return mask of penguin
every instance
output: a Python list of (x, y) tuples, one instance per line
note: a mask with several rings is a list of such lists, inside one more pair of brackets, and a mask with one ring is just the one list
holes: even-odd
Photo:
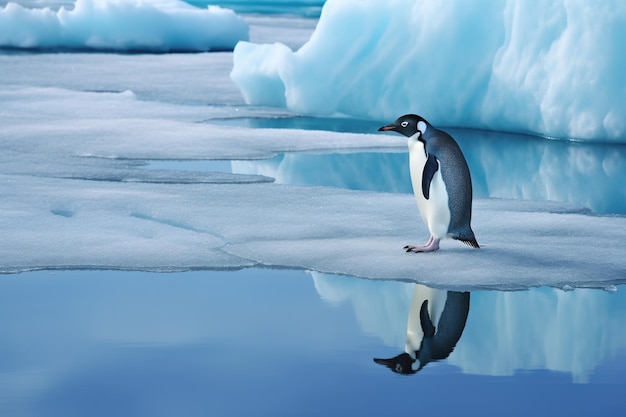
[(430, 362), (447, 358), (454, 349), (464, 330), (469, 312), (470, 302), (470, 292), (449, 291), (432, 289), (418, 283), (414, 289), (408, 320), (405, 352), (392, 358), (386, 359), (373, 358), (375, 363), (386, 366), (396, 373), (408, 375), (417, 373)]
[(422, 117), (414, 114), (406, 114), (390, 124), (380, 127), (378, 131), (394, 131), (408, 137), (410, 174), (414, 193), (421, 217), (430, 231), (430, 238), (426, 244), (421, 246), (408, 245), (403, 248), (408, 252), (427, 252), (439, 250), (440, 240), (448, 237), (461, 241), (474, 248), (480, 248), (470, 224), (472, 212), (472, 186), (469, 168), (460, 148), (454, 139), (447, 133), (434, 127)]

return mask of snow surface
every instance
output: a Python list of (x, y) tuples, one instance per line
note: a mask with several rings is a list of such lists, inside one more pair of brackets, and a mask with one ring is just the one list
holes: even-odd
[[(610, 294), (598, 291), (578, 290), (570, 294), (551, 287), (522, 292), (472, 291), (469, 316), (462, 336), (447, 362), (460, 367), (465, 374), (509, 376), (520, 370), (541, 369), (570, 373), (574, 382), (587, 383), (598, 365), (604, 363), (626, 348), (626, 336), (621, 328), (626, 315), (626, 297), (625, 293)], [(361, 328), (365, 333), (377, 336), (387, 345), (397, 347), (397, 354), (404, 350), (408, 317), (414, 284), (389, 281), (370, 282), (350, 277), (341, 277), (312, 272), (312, 277), (317, 291), (322, 299), (334, 304), (347, 303), (351, 305)]]
[(57, 11), (50, 8), (28, 8), (16, 3), (10, 2), (0, 10), (0, 48), (25, 49), (92, 50), (144, 52), (196, 51), (231, 50), (239, 40), (248, 40), (248, 25), (231, 10), (213, 6), (201, 9), (179, 0), (157, 0), (148, 2), (140, 0), (76, 0), (73, 8), (60, 7)]
[(426, 241), (428, 232), (418, 217), (412, 195), (276, 184), (264, 176), (155, 170), (140, 166), (141, 161), (153, 159), (232, 159), (267, 158), (283, 151), (397, 149), (398, 143), (386, 135), (345, 134), (330, 132), (239, 128), (195, 122), (211, 111), (205, 107), (140, 101), (130, 92), (81, 92), (55, 88), (16, 87), (0, 91), (3, 113), (0, 204), (3, 238), (0, 244), (1, 272), (51, 268), (91, 268), (173, 270), (258, 266), (291, 267), (371, 278), (415, 280), (439, 287), (503, 288), (514, 289), (544, 284), (601, 287), (625, 280), (626, 272), (622, 243), (626, 238), (626, 218), (589, 216), (588, 211), (555, 203), (476, 200), (473, 225), (483, 249), (475, 251), (457, 242), (444, 242), (441, 252), (411, 256), (401, 250), (405, 244)]
[(471, 2), (456, 0), (441, 7), (438, 0), (393, 0), (385, 2), (374, 0), (330, 0), (325, 3), (318, 25), (309, 42), (295, 52), (284, 44), (257, 44), (241, 42), (235, 47), (232, 76), (248, 103), (255, 105), (285, 106), (297, 113), (318, 115), (341, 114), (378, 120), (393, 120), (404, 113), (419, 113), (436, 125), (479, 128), (502, 131), (532, 133), (553, 137), (595, 140), (626, 141), (626, 45), (626, 3), (620, 0), (589, 3), (563, 0), (539, 3), (520, 0)]

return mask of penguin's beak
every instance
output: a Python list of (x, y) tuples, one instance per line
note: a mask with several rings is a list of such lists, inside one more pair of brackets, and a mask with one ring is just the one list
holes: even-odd
[(383, 365), (390, 367), (393, 367), (397, 362), (392, 358), (388, 359), (374, 358), (374, 362), (378, 364)]
[(413, 370), (411, 365), (416, 361), (407, 353), (403, 353), (395, 357), (387, 359), (374, 358), (374, 362), (381, 365), (385, 366), (391, 370), (396, 373), (405, 374), (414, 374), (416, 371)]
[(378, 131), (388, 131), (395, 130), (396, 128), (396, 126), (392, 124), (388, 125), (386, 125), (379, 128)]

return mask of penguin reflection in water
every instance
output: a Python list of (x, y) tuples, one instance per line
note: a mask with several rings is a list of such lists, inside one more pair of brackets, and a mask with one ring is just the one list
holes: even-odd
[(470, 293), (432, 289), (418, 284), (414, 289), (408, 320), (405, 352), (390, 359), (381, 359), (375, 358), (374, 362), (386, 366), (394, 372), (402, 374), (415, 374), (430, 362), (447, 358), (453, 350), (462, 334), (466, 323), (469, 311)]
[(405, 246), (406, 252), (426, 252), (438, 250), (440, 240), (447, 237), (459, 240), (474, 248), (480, 248), (470, 225), (472, 205), (472, 187), (470, 173), (467, 163), (456, 141), (447, 133), (435, 128), (421, 116), (409, 114), (400, 117), (391, 124), (381, 127), (378, 131), (394, 131), (408, 137), (410, 174), (414, 193), (420, 214), (431, 234), (429, 241), (424, 246)]

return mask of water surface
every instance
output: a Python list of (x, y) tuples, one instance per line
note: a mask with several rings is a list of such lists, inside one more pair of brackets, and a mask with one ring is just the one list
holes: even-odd
[(360, 279), (303, 272), (257, 269), (232, 272), (225, 271), (161, 274), (138, 272), (84, 271), (48, 271), (0, 276), (0, 416), (129, 416), (284, 415), (315, 416), (437, 414), (494, 415), (618, 415), (626, 377), (626, 336), (621, 332), (626, 322), (626, 304), (622, 289), (616, 293), (579, 289), (569, 292), (544, 287), (522, 292), (454, 292), (471, 298), (463, 331), (448, 359), (430, 361), (416, 374), (402, 375), (374, 362), (373, 358), (389, 358), (404, 352), (408, 318), (415, 309), (415, 284)]
[[(626, 178), (626, 144), (565, 141), (511, 133), (449, 128), (444, 128), (456, 139), (463, 151), (471, 170), (474, 198), (498, 198), (572, 203), (598, 214), (626, 214), (626, 187), (622, 186)], [(367, 149), (321, 153), (286, 153), (271, 159), (233, 162), (232, 171), (236, 173), (265, 175), (285, 184), (334, 186), (351, 189), (411, 193), (407, 151), (404, 146), (383, 151), (375, 151)], [(283, 117), (250, 118), (211, 119), (210, 123), (244, 126), (251, 128), (295, 129), (378, 134), (377, 129), (383, 122), (343, 118)]]

